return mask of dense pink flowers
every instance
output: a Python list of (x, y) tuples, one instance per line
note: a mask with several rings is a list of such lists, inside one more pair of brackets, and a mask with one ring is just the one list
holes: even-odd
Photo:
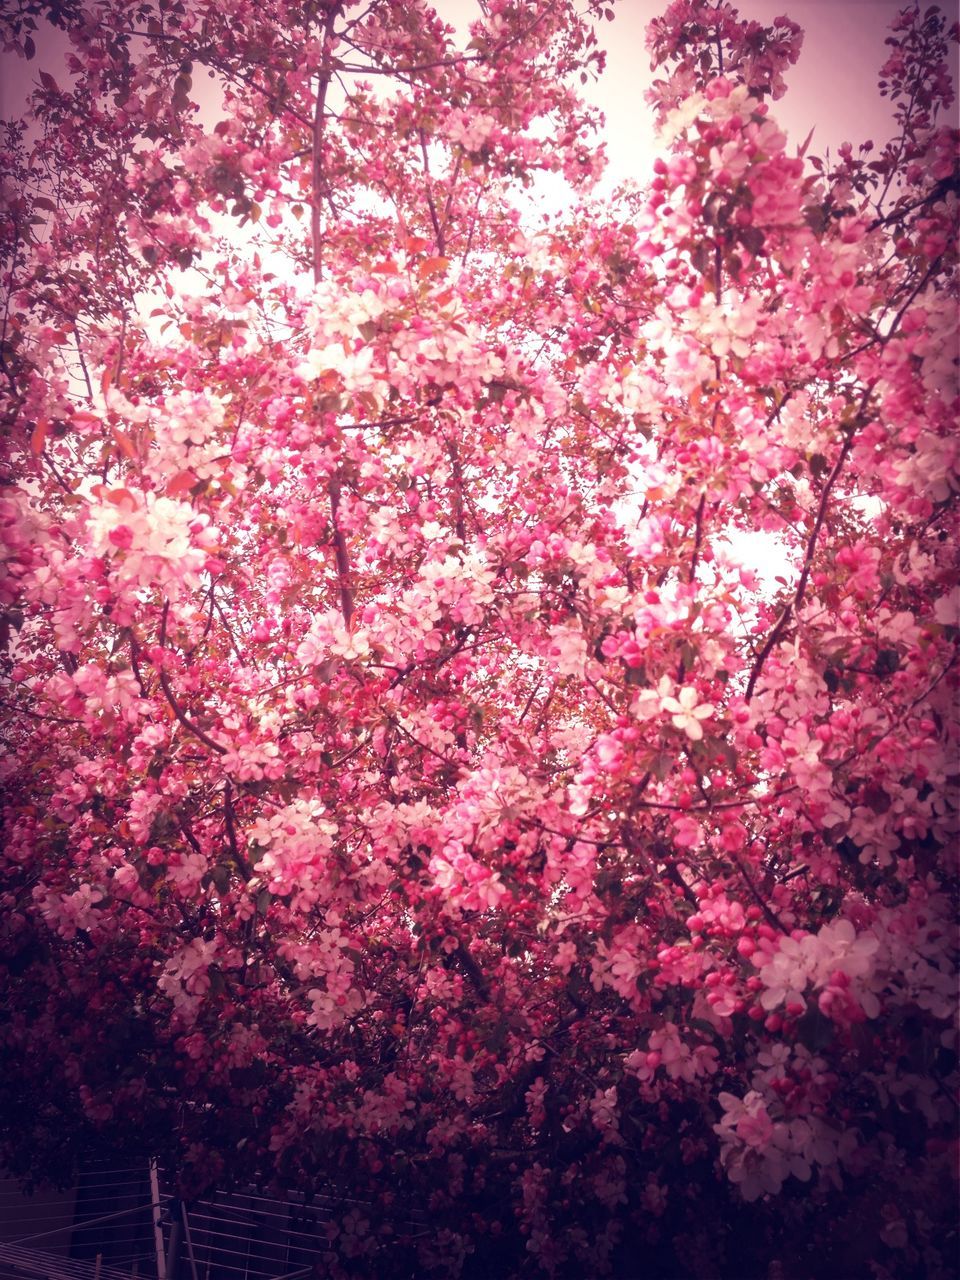
[[(66, 1183), (78, 1162), (113, 1147), (166, 1164), (185, 1203), (231, 1184), (303, 1193), (327, 1213), (317, 1267), (333, 1280), (419, 1275), (577, 1278), (612, 1274), (776, 1276), (786, 1269), (884, 1280), (949, 1280), (957, 1073), (958, 645), (960, 641), (956, 131), (948, 127), (950, 34), (938, 8), (898, 19), (884, 73), (896, 130), (890, 142), (819, 158), (785, 135), (777, 111), (802, 35), (787, 17), (765, 28), (727, 5), (678, 0), (649, 29), (661, 154), (636, 183), (598, 197), (597, 114), (577, 93), (603, 65), (599, 0), (486, 0), (463, 40), (425, 0), (333, 4), (80, 1), (0, 18), (4, 44), (28, 57), (46, 10), (64, 27), (68, 66), (38, 69), (29, 123), (4, 132), (4, 313), (0, 386), (0, 702), (5, 715), (0, 852), (0, 1157), (15, 1173)], [(571, 193), (562, 213), (542, 213), (542, 173)]]

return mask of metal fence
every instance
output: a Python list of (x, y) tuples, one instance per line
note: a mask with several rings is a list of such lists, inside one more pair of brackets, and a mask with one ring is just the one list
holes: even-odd
[(328, 1228), (335, 1210), (344, 1208), (342, 1200), (321, 1196), (306, 1204), (302, 1198), (274, 1199), (251, 1191), (214, 1194), (187, 1207), (175, 1198), (162, 1170), (153, 1163), (138, 1166), (89, 1168), (70, 1191), (23, 1196), (13, 1179), (0, 1179), (0, 1280), (282, 1280), (296, 1280), (314, 1273), (329, 1247)]
[(43, 1191), (29, 1196), (22, 1194), (15, 1179), (0, 1179), (0, 1278), (49, 1276), (53, 1280), (115, 1280), (119, 1277), (139, 1276), (147, 1280), (166, 1280), (163, 1266), (157, 1264), (162, 1252), (161, 1235), (155, 1224), (159, 1215), (159, 1183), (156, 1169), (146, 1164), (117, 1167), (93, 1166), (82, 1173), (75, 1186), (60, 1192)]

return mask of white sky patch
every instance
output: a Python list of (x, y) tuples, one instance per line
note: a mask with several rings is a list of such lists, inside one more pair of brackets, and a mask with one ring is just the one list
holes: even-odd
[(850, 505), (854, 507), (866, 522), (878, 519), (885, 510), (885, 504), (879, 496), (873, 495), (855, 495), (849, 499)]
[(731, 530), (719, 541), (729, 547), (731, 554), (743, 567), (755, 574), (765, 594), (774, 594), (785, 585), (789, 585), (797, 578), (798, 568), (794, 559), (780, 534), (764, 531)]

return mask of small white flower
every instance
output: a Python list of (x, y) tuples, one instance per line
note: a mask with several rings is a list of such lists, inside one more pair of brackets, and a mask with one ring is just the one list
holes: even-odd
[(707, 703), (698, 704), (698, 695), (696, 689), (691, 686), (685, 686), (680, 689), (678, 697), (666, 697), (662, 699), (662, 709), (671, 714), (672, 722), (676, 728), (684, 731), (691, 740), (697, 741), (703, 739), (703, 729), (700, 722), (710, 717), (715, 711), (713, 704)]
[(640, 690), (635, 696), (631, 704), (631, 711), (638, 719), (647, 720), (654, 718), (662, 709), (664, 699), (672, 695), (673, 684), (668, 676), (663, 676), (659, 681), (656, 689), (650, 688)]
[(945, 626), (960, 627), (960, 586), (953, 588), (949, 593), (939, 598), (934, 605), (934, 616), (937, 622)]
[(372, 380), (371, 369), (374, 351), (369, 347), (362, 347), (355, 354), (346, 351), (342, 342), (334, 342), (321, 347), (312, 348), (296, 369), (297, 374), (305, 381), (311, 382), (329, 372), (335, 372), (341, 376), (345, 390), (366, 390)]

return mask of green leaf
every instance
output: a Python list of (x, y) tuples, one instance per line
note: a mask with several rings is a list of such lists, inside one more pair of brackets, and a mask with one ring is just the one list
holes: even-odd
[(765, 244), (765, 236), (761, 228), (754, 226), (748, 226), (739, 230), (738, 235), (739, 242), (748, 250), (752, 257), (758, 257), (763, 251)]
[(505, 1019), (501, 1019), (489, 1034), (485, 1037), (484, 1042), (485, 1047), (491, 1052), (495, 1054), (500, 1052), (505, 1045), (508, 1037), (508, 1024)]
[(874, 675), (881, 679), (890, 676), (898, 670), (900, 665), (899, 655), (896, 650), (887, 648), (879, 650), (873, 668)]
[(659, 753), (653, 757), (650, 763), (650, 770), (659, 781), (664, 781), (671, 773), (675, 763), (675, 759), (672, 755), (665, 753)]
[(711, 242), (705, 240), (698, 243), (690, 253), (691, 262), (694, 267), (702, 276), (711, 271), (713, 264), (713, 246)]
[(223, 896), (229, 888), (231, 877), (231, 868), (225, 864), (219, 864), (211, 870), (211, 880), (219, 895)]
[(703, 1019), (697, 1018), (692, 1018), (687, 1020), (686, 1025), (691, 1029), (711, 1039), (716, 1039), (718, 1035), (717, 1027)]

